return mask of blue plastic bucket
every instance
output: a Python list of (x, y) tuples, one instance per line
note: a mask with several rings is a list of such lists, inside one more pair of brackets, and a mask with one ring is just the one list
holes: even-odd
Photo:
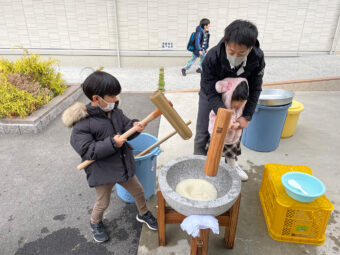
[[(157, 164), (156, 159), (161, 151), (159, 146), (151, 150), (151, 152), (141, 157), (135, 158), (136, 166), (136, 175), (138, 179), (144, 188), (145, 198), (148, 199), (155, 193), (156, 185), (156, 168)], [(134, 139), (128, 142), (134, 149), (134, 155), (136, 155), (143, 151), (150, 146), (154, 144), (158, 141), (156, 137), (146, 133), (142, 133)], [(130, 203), (134, 203), (135, 201), (131, 195), (125, 188), (118, 184), (116, 184), (116, 189), (118, 197), (124, 201)]]
[(280, 106), (269, 106), (257, 105), (252, 119), (249, 123), (248, 127), (243, 130), (242, 139), (242, 143), (247, 147), (253, 150), (263, 152), (267, 152), (274, 151), (279, 145), (281, 135), (287, 115), (288, 109), (291, 105), (291, 103), (286, 105)]

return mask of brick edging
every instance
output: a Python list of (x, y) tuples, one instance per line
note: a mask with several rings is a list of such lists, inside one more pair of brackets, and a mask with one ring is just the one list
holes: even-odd
[(49, 103), (45, 105), (41, 108), (33, 113), (25, 119), (16, 118), (12, 120), (6, 119), (0, 119), (0, 134), (12, 134), (39, 133), (53, 120), (62, 112), (68, 107), (74, 103), (82, 93), (80, 85), (72, 85), (66, 84), (69, 86), (66, 90), (63, 95), (58, 96), (52, 99)]

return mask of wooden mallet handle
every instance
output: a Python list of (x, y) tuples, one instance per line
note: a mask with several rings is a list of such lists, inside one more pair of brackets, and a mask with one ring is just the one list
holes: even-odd
[(77, 168), (79, 171), (83, 170), (85, 168), (89, 165), (93, 163), (95, 161), (93, 160), (85, 160), (85, 161), (78, 165)]
[(208, 176), (216, 176), (218, 171), (219, 166), (225, 139), (229, 125), (232, 115), (232, 111), (224, 108), (219, 108), (217, 114), (212, 135), (211, 138), (209, 147), (206, 160), (204, 169), (204, 173)]
[[(155, 119), (161, 115), (161, 114), (160, 110), (156, 109), (140, 122), (144, 125), (145, 125), (151, 121)], [(126, 139), (130, 136), (136, 132), (136, 127), (134, 126), (120, 136), (125, 139)], [(94, 160), (85, 160), (85, 161), (78, 165), (77, 168), (79, 171), (85, 168), (94, 162)]]
[[(175, 131), (174, 131), (170, 133), (166, 136), (161, 139), (154, 144), (150, 146), (143, 151), (134, 157), (136, 158), (144, 155), (150, 152), (151, 150), (164, 142), (177, 133), (176, 129)], [(191, 124), (191, 121), (190, 120), (185, 123), (187, 126)]]
[[(160, 110), (156, 109), (145, 118), (140, 122), (144, 125), (144, 126), (153, 120), (159, 117), (162, 113), (161, 114)], [(127, 131), (121, 135), (121, 138), (127, 139), (130, 136), (136, 132), (136, 127), (134, 126)]]

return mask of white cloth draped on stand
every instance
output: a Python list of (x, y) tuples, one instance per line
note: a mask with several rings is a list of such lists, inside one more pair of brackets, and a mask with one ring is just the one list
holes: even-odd
[(218, 221), (215, 216), (207, 215), (191, 215), (187, 217), (186, 217), (180, 225), (183, 231), (185, 231), (190, 235), (194, 237), (198, 237), (200, 234), (200, 229), (211, 229), (214, 234), (219, 234), (219, 226)]

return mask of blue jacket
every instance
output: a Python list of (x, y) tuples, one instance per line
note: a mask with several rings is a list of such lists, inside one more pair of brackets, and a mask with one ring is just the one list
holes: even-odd
[[(201, 51), (203, 46), (204, 34), (204, 30), (201, 26), (197, 26), (196, 28), (195, 37), (195, 51), (194, 49), (193, 54), (197, 57), (199, 57), (199, 51)], [(207, 35), (206, 45), (205, 45), (204, 49), (207, 50), (209, 46), (209, 38), (210, 36), (209, 31), (206, 31)]]

